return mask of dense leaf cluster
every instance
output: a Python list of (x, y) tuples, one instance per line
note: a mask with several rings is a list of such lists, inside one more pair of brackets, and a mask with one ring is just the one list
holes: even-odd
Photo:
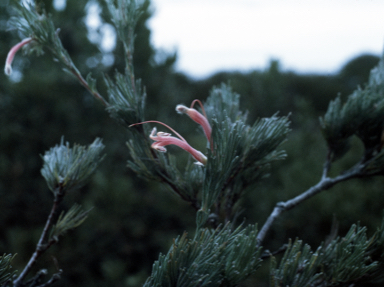
[(260, 256), (261, 248), (257, 247), (257, 229), (253, 225), (246, 228), (240, 227), (232, 231), (228, 225), (216, 230), (204, 229), (198, 230), (193, 239), (188, 239), (186, 232), (180, 237), (175, 240), (169, 252), (165, 255), (160, 255), (159, 260), (154, 263), (152, 274), (148, 279), (143, 286), (226, 286), (235, 286), (240, 283), (260, 266)]
[(69, 148), (69, 143), (64, 144), (63, 138), (61, 144), (56, 146), (45, 153), (43, 157), (44, 163), (41, 172), (47, 183), (50, 190), (54, 193), (58, 192), (58, 190), (63, 193), (69, 190), (79, 188), (83, 185), (99, 164), (103, 157), (101, 153), (105, 147), (98, 138), (87, 148), (75, 144), (73, 148)]
[(363, 284), (369, 282), (381, 281), (383, 278), (384, 259), (383, 254), (384, 232), (384, 219), (382, 225), (371, 238), (367, 238), (366, 232), (366, 228), (358, 225), (353, 225), (347, 234), (343, 237), (339, 237), (323, 244), (316, 249), (316, 251), (312, 251), (310, 246), (297, 239), (293, 242), (289, 242), (285, 253), (278, 266), (275, 259), (272, 259), (271, 274), (270, 280), (271, 286), (295, 286), (299, 287), (312, 286), (348, 286), (356, 284)]
[(369, 81), (363, 89), (359, 88), (350, 95), (343, 105), (340, 96), (331, 102), (327, 112), (321, 120), (322, 130), (328, 144), (332, 159), (335, 160), (343, 156), (349, 150), (351, 137), (356, 136), (362, 141), (365, 149), (363, 163), (369, 162), (369, 166), (366, 170), (367, 174), (379, 174), (383, 172), (381, 167), (382, 157), (384, 114), (384, 77), (383, 73), (384, 63), (382, 59), (376, 68), (371, 71)]
[(2, 254), (4, 255), (0, 256), (0, 284), (6, 284), (12, 277), (12, 276), (16, 274), (16, 271), (11, 272), (11, 270), (10, 270), (12, 267), (11, 262), (15, 255), (7, 254)]

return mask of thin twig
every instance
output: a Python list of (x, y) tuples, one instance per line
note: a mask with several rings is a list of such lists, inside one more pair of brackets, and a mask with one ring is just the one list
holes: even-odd
[(288, 246), (289, 245), (285, 244), (284, 245), (280, 247), (280, 248), (273, 252), (268, 251), (270, 250), (265, 250), (263, 254), (261, 255), (260, 259), (266, 259), (271, 257), (272, 256), (276, 256), (274, 255), (280, 254), (286, 251)]
[[(326, 190), (332, 187), (338, 183), (345, 181), (349, 179), (363, 176), (363, 165), (359, 165), (346, 172), (334, 178), (330, 178), (323, 175), (320, 181), (315, 185), (299, 195), (285, 202), (281, 202), (277, 203), (275, 207), (260, 231), (257, 238), (258, 240), (258, 244), (261, 245), (267, 233), (276, 219), (280, 216), (282, 212), (289, 210), (293, 208), (304, 201), (310, 198), (324, 190)], [(329, 168), (326, 164), (324, 170)]]
[(108, 107), (109, 105), (99, 93), (91, 89), (87, 82), (78, 71), (71, 66), (69, 66), (69, 69), (71, 72), (79, 81), (94, 97), (102, 102), (105, 107)]
[(196, 198), (191, 198), (186, 196), (180, 192), (180, 191), (175, 184), (174, 184), (167, 178), (161, 174), (161, 178), (164, 183), (165, 183), (176, 193), (185, 201), (189, 202), (190, 205), (197, 211), (201, 208)]
[(46, 283), (36, 286), (39, 287), (45, 287), (53, 285), (54, 283), (61, 279), (62, 270), (58, 270), (60, 271), (56, 273), (52, 275), (52, 276), (49, 281), (47, 281)]
[(323, 167), (323, 171), (322, 178), (323, 179), (327, 178), (329, 170), (330, 170), (331, 166), (331, 161), (330, 156), (328, 153), (327, 159)]
[[(105, 107), (109, 107), (109, 103), (105, 101), (103, 97), (96, 91), (95, 91), (90, 87), (88, 83), (83, 77), (77, 69), (72, 61), (68, 55), (67, 57), (65, 53), (60, 53), (52, 47), (48, 47), (53, 54), (58, 56), (67, 67), (69, 70), (89, 92), (97, 99), (102, 102)], [(56, 36), (59, 42), (61, 43), (58, 34), (60, 31), (60, 29), (56, 29)]]
[(38, 259), (52, 244), (56, 242), (55, 240), (51, 240), (48, 242), (46, 242), (49, 231), (53, 223), (53, 219), (57, 212), (58, 207), (62, 200), (64, 195), (62, 191), (62, 187), (60, 186), (55, 194), (53, 205), (40, 238), (37, 244), (34, 252), (24, 269), (17, 278), (13, 281), (14, 287), (22, 286), (23, 284), (22, 282), (30, 271)]
[(30, 287), (35, 286), (41, 282), (42, 278), (48, 274), (48, 273), (47, 269), (42, 269), (38, 271), (34, 277), (27, 281), (24, 285), (28, 285), (28, 287)]
[(135, 95), (136, 95), (135, 74), (134, 76), (134, 74), (133, 57), (131, 49), (132, 46), (130, 42), (129, 45), (126, 49), (127, 49), (126, 54), (127, 52), (127, 66), (126, 66), (128, 70), (131, 81), (132, 90)]

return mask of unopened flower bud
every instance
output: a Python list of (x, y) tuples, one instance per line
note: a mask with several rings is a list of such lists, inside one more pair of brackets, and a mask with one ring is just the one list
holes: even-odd
[(201, 125), (208, 140), (209, 141), (210, 141), (211, 133), (211, 127), (206, 117), (199, 112), (195, 109), (193, 108), (189, 108), (183, 105), (177, 105), (176, 107), (176, 111), (181, 114), (187, 114), (192, 120)]
[(8, 76), (12, 74), (12, 64), (14, 57), (18, 50), (22, 48), (25, 45), (31, 42), (32, 40), (32, 38), (25, 38), (25, 39), (14, 46), (12, 47), (7, 56), (4, 70), (6, 75), (8, 75)]

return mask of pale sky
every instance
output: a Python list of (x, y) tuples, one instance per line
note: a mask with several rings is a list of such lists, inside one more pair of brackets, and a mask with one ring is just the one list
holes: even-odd
[(380, 55), (384, 46), (384, 0), (378, 0), (187, 0), (152, 0), (154, 15), (149, 24), (152, 34), (152, 42), (155, 47), (178, 52), (177, 69), (193, 77), (202, 78), (218, 71), (265, 69), (271, 59), (278, 59), (284, 70), (292, 70), (302, 73), (334, 73), (348, 60), (364, 52)]

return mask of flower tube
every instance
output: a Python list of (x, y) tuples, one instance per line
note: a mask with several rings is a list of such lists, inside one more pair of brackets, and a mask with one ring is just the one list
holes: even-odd
[(14, 46), (12, 47), (7, 56), (6, 61), (5, 68), (4, 70), (6, 75), (11, 75), (12, 71), (12, 66), (11, 66), (15, 55), (19, 49), (20, 49), (25, 45), (29, 43), (34, 39), (31, 38), (26, 38)]
[(205, 165), (207, 161), (207, 157), (201, 152), (197, 150), (190, 146), (186, 140), (169, 126), (161, 122), (157, 121), (147, 121), (145, 122), (139, 123), (131, 125), (130, 127), (135, 125), (147, 123), (151, 122), (160, 124), (165, 126), (168, 128), (178, 136), (178, 138), (173, 136), (169, 133), (161, 132), (157, 132), (157, 128), (153, 128), (149, 137), (156, 142), (151, 144), (151, 148), (161, 152), (166, 152), (167, 150), (164, 146), (171, 145), (175, 145), (183, 149), (192, 155), (192, 157), (198, 161), (196, 164)]
[[(192, 120), (201, 125), (208, 140), (210, 143), (211, 133), (212, 130), (205, 113), (204, 108), (202, 104), (199, 100), (194, 100), (192, 103), (190, 108), (187, 107), (183, 105), (177, 105), (176, 107), (176, 111), (181, 114), (187, 114)], [(200, 105), (204, 114), (204, 115), (199, 112), (195, 109), (194, 110), (193, 106), (195, 102), (198, 102)]]

